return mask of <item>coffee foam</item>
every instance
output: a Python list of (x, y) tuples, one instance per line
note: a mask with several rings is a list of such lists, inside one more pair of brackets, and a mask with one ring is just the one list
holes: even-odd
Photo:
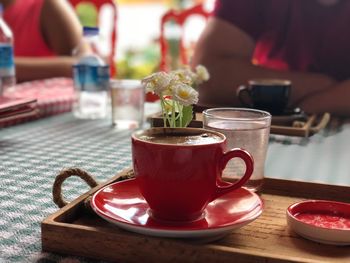
[(223, 139), (222, 137), (214, 133), (206, 132), (202, 132), (194, 134), (180, 133), (170, 133), (172, 134), (165, 133), (159, 133), (153, 134), (147, 133), (138, 135), (137, 138), (143, 141), (147, 141), (153, 143), (165, 144), (182, 145), (201, 145), (217, 143), (222, 141)]

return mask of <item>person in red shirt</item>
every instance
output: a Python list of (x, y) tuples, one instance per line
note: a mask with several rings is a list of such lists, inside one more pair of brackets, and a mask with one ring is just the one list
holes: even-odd
[(350, 18), (350, 1), (345, 0), (217, 0), (213, 15), (209, 20), (206, 28), (198, 41), (192, 63), (194, 65), (203, 64), (208, 68), (211, 78), (199, 87), (199, 104), (214, 106), (241, 106), (235, 94), (237, 87), (254, 78), (271, 78), (290, 79), (293, 84), (290, 101), (290, 107), (299, 107), (305, 111), (315, 113), (329, 112), (335, 115), (350, 116), (350, 36), (349, 32)]
[(75, 14), (73, 9), (66, 0), (0, 0), (4, 8), (3, 18), (12, 30), (14, 37), (14, 50), (16, 70), (16, 77), (18, 82), (55, 77), (72, 77), (72, 65), (76, 62), (77, 58), (71, 54), (81, 41), (82, 37), (82, 28), (78, 19)]

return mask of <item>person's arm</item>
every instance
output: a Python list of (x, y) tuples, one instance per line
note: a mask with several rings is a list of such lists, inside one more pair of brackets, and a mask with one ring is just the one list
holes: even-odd
[(71, 6), (64, 0), (46, 0), (44, 3), (40, 19), (41, 27), (41, 31), (47, 44), (57, 55), (56, 57), (15, 57), (16, 73), (18, 82), (26, 81), (36, 79), (48, 78), (61, 76), (68, 77), (72, 76), (72, 65), (76, 62), (77, 58), (72, 56), (73, 49), (78, 46), (82, 38), (82, 28)]
[(28, 81), (38, 79), (42, 79), (56, 77), (72, 77), (72, 65), (76, 62), (76, 58), (67, 56), (62, 56), (58, 57), (15, 57), (16, 73), (16, 77), (18, 82)]
[(239, 106), (236, 94), (237, 87), (243, 84), (247, 84), (247, 80), (254, 78), (279, 78), (291, 80), (293, 85), (290, 103), (293, 106), (297, 106), (302, 100), (308, 96), (335, 84), (335, 81), (327, 76), (319, 74), (282, 71), (271, 70), (252, 64), (252, 59), (255, 43), (253, 39), (246, 33), (234, 25), (216, 17), (209, 18), (209, 20), (206, 28), (198, 41), (192, 62), (192, 66), (200, 64), (205, 65), (209, 71), (210, 77), (209, 81), (202, 84), (199, 88), (199, 104), (204, 105)]
[(334, 115), (350, 117), (350, 105), (349, 101), (350, 95), (350, 80), (346, 80), (332, 87), (316, 93), (315, 94), (311, 94), (302, 100), (299, 105), (301, 108), (307, 112), (314, 113), (321, 113), (328, 112)]

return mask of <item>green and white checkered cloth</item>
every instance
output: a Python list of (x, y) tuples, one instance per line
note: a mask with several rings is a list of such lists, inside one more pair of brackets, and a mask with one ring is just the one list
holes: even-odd
[[(107, 120), (80, 120), (73, 118), (71, 114), (58, 116), (0, 130), (0, 244), (0, 262), (56, 262), (62, 260), (62, 256), (41, 252), (41, 240), (40, 223), (44, 218), (58, 210), (52, 199), (52, 187), (55, 177), (64, 167), (79, 167), (89, 172), (100, 182), (105, 181), (123, 169), (131, 165), (130, 142), (130, 131), (123, 131), (114, 129)], [(81, 179), (69, 178), (64, 185), (64, 192), (66, 200), (72, 200), (90, 189)], [(63, 262), (77, 262), (82, 261), (72, 257), (66, 257)]]

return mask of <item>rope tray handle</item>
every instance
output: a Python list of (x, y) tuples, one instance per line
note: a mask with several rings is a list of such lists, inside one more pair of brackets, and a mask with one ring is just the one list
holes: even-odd
[(83, 170), (79, 168), (69, 168), (62, 170), (56, 177), (53, 186), (53, 200), (56, 205), (60, 208), (61, 208), (68, 204), (68, 202), (63, 198), (62, 191), (62, 185), (64, 181), (68, 178), (72, 176), (77, 176), (79, 177), (87, 183), (91, 188), (95, 187), (99, 184), (98, 183), (90, 174)]

